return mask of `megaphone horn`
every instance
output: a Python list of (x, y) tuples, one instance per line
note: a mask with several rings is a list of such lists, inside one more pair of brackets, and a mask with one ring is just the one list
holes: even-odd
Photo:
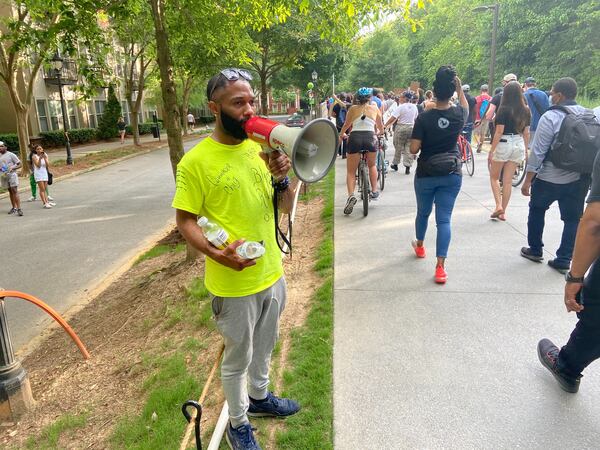
[(326, 119), (317, 119), (310, 122), (303, 128), (291, 128), (274, 121), (257, 116), (253, 116), (245, 122), (244, 127), (250, 139), (261, 144), (263, 148), (282, 151), (291, 159), (293, 170), (297, 177), (304, 182), (310, 183), (318, 181), (328, 173), (335, 160), (338, 144), (338, 133), (332, 122)]

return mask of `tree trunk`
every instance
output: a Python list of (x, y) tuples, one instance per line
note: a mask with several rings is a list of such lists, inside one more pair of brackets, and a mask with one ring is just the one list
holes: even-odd
[[(129, 107), (130, 108), (131, 124), (132, 131), (134, 144), (136, 146), (141, 146), (140, 139), (139, 130), (138, 109), (137, 102), (130, 102)], [(128, 101), (129, 103), (129, 98)]]
[(167, 131), (170, 159), (174, 178), (176, 174), (177, 165), (184, 153), (179, 113), (177, 103), (176, 86), (174, 82), (172, 60), (169, 47), (164, 8), (165, 8), (164, 0), (148, 0), (152, 9), (152, 14), (155, 28), (155, 32), (157, 52), (157, 59), (160, 72), (161, 84), (161, 88), (164, 110), (164, 124)]
[(17, 121), (17, 132), (19, 143), (19, 149), (20, 159), (22, 163), (21, 176), (27, 176), (31, 173), (32, 169), (29, 165), (28, 161), (29, 151), (29, 144), (30, 140), (28, 126), (28, 108), (17, 108), (14, 104), (15, 108), (15, 113)]
[(261, 93), (260, 95), (261, 99), (261, 114), (267, 117), (268, 113), (268, 101), (267, 80), (267, 76), (261, 72), (259, 72), (260, 79)]

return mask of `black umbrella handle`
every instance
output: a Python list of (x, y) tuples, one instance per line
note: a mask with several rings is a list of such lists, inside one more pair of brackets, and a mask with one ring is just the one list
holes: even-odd
[(192, 417), (188, 411), (188, 407), (190, 406), (196, 409), (197, 413), (195, 419), (195, 428), (196, 450), (202, 450), (202, 446), (200, 428), (200, 424), (202, 412), (202, 407), (198, 402), (191, 400), (187, 400), (182, 406), (182, 412), (188, 423), (191, 423)]

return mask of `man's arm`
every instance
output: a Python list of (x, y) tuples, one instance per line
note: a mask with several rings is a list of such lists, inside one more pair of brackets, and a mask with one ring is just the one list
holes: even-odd
[(420, 151), (422, 143), (422, 141), (418, 139), (414, 139), (413, 137), (410, 142), (410, 153), (414, 155), (416, 155)]
[(256, 260), (249, 260), (241, 258), (236, 252), (236, 248), (242, 244), (244, 240), (239, 240), (232, 243), (229, 246), (222, 250), (215, 247), (207, 240), (197, 222), (197, 216), (184, 210), (176, 209), (176, 218), (177, 228), (188, 244), (220, 264), (231, 268), (235, 270), (240, 271), (245, 268), (256, 264)]
[(521, 188), (522, 195), (530, 196), (530, 189), (532, 180), (541, 168), (544, 161), (554, 139), (554, 125), (550, 117), (552, 114), (547, 113), (540, 118), (533, 143), (532, 148), (527, 160), (526, 170), (527, 174)]
[[(600, 257), (600, 202), (589, 203), (580, 222), (578, 227), (574, 251), (570, 270), (571, 276), (578, 278), (583, 277), (595, 260)], [(577, 303), (576, 296), (582, 287), (582, 283), (573, 283), (567, 282), (565, 286), (565, 293), (564, 300), (568, 312), (574, 311), (578, 312), (583, 309), (583, 305)]]
[[(276, 182), (282, 182), (291, 168), (291, 163), (288, 157), (285, 153), (278, 151), (273, 151), (269, 153), (260, 152), (260, 155)], [(278, 206), (282, 213), (289, 214), (292, 209), (295, 196), (295, 192), (290, 183), (284, 191), (277, 193)]]

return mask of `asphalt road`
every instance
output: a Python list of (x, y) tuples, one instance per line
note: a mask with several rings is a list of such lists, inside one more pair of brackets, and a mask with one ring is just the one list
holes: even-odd
[[(175, 189), (167, 149), (162, 149), (57, 183), (49, 189), (58, 206), (50, 210), (43, 209), (40, 202), (26, 203), (27, 193), (22, 194), (24, 217), (9, 216), (5, 213), (11, 207), (8, 198), (0, 199), (0, 226), (2, 230), (2, 267), (0, 271), (0, 286), (5, 289), (22, 291), (40, 298), (61, 314), (87, 297), (87, 292), (128, 261), (158, 232), (174, 221), (174, 212), (169, 206)], [(9, 324), (15, 350), (20, 348), (50, 323), (45, 313), (27, 302), (11, 298), (6, 300)], [(201, 140), (185, 142), (186, 151)]]

